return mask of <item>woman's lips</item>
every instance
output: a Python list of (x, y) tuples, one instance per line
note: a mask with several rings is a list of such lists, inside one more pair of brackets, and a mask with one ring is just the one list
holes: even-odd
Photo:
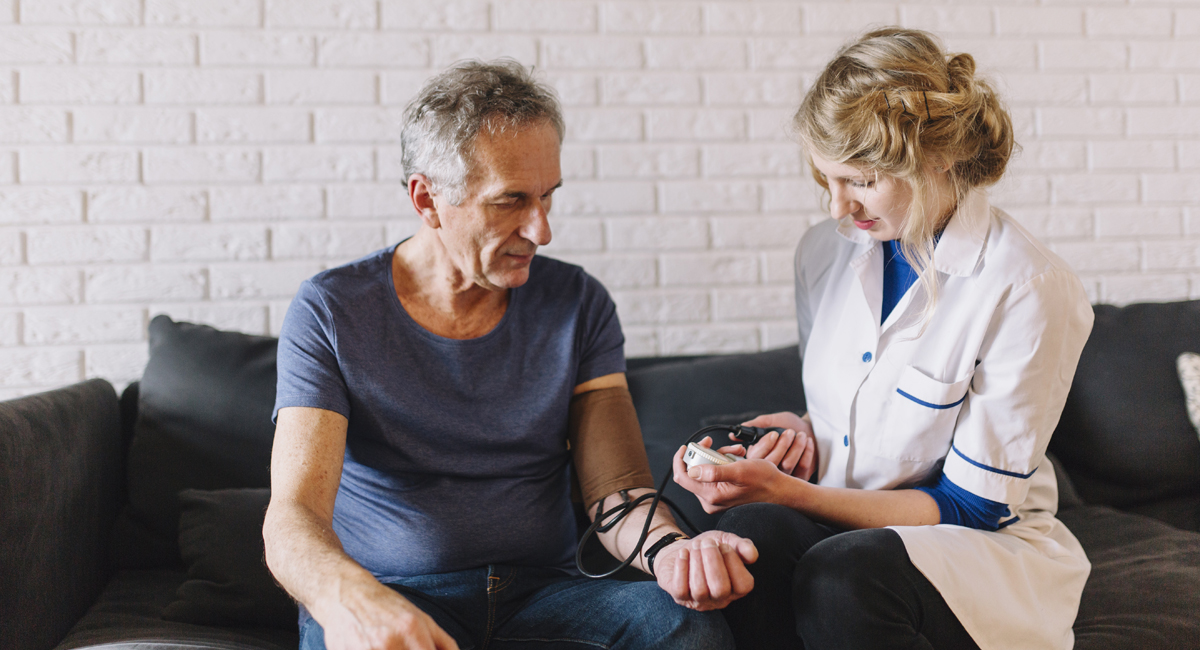
[(869, 230), (876, 222), (873, 220), (859, 220), (855, 219), (853, 222), (855, 226), (862, 230)]

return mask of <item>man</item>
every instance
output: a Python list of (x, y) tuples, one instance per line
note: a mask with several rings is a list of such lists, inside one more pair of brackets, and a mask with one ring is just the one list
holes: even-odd
[[(320, 274), (302, 284), (281, 330), (271, 500), (264, 528), (267, 562), (277, 579), (302, 605), (301, 646), (306, 649), (605, 648), (731, 648), (729, 633), (715, 610), (750, 591), (753, 582), (743, 563), (756, 559), (754, 545), (731, 534), (711, 532), (688, 541), (665, 512), (657, 513), (636, 566), (654, 575), (658, 583), (591, 580), (573, 574), (576, 532), (569, 495), (569, 463), (573, 460), (584, 500), (593, 519), (600, 504), (647, 492), (652, 484), (625, 380), (622, 336), (613, 304), (600, 284), (577, 267), (534, 255), (551, 237), (547, 215), (561, 176), (559, 157), (564, 124), (555, 97), (515, 61), (460, 64), (431, 80), (406, 110), (402, 139), (409, 195), (423, 226), (400, 245)], [(620, 558), (632, 553), (647, 513), (645, 505), (600, 538)]]

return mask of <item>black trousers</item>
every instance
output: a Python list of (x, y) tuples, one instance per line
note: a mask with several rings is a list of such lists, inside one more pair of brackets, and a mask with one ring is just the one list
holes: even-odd
[(753, 591), (724, 610), (739, 649), (754, 650), (799, 649), (808, 650), (865, 649), (979, 650), (937, 590), (911, 562), (900, 536), (889, 528), (841, 532), (816, 523), (793, 509), (772, 504), (752, 504), (733, 508), (722, 517), (717, 527), (754, 541), (761, 556), (749, 569), (756, 581)]

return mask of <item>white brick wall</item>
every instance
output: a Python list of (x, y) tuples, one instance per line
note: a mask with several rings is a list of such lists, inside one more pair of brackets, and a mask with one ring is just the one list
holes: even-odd
[(555, 202), (551, 254), (583, 265), (610, 287), (626, 328), (629, 355), (755, 350), (792, 342), (792, 247), (808, 226), (825, 217), (786, 124), (807, 85), (839, 44), (871, 24), (896, 23), (939, 31), (953, 49), (972, 52), (1009, 101), (1024, 148), (994, 199), (1074, 265), (1097, 302), (1200, 298), (1200, 9), (1193, 0), (974, 0), (970, 2), (810, 0), (0, 0), (0, 399), (100, 375), (120, 384), (138, 376), (146, 358), (145, 325), (155, 313), (255, 333), (276, 333), (297, 283), (310, 274), (399, 240), (417, 228), (399, 177), (398, 121), (402, 107), (428, 75), (459, 58), (509, 56), (538, 68), (567, 105), (566, 184)]

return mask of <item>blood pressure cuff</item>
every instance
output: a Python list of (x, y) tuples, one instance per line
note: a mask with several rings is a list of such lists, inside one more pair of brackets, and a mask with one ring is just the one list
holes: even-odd
[(570, 405), (568, 439), (573, 458), (581, 499), (585, 507), (589, 507), (604, 497), (625, 489), (654, 487), (653, 481), (631, 395), (627, 387), (613, 387), (589, 391), (573, 396)]

